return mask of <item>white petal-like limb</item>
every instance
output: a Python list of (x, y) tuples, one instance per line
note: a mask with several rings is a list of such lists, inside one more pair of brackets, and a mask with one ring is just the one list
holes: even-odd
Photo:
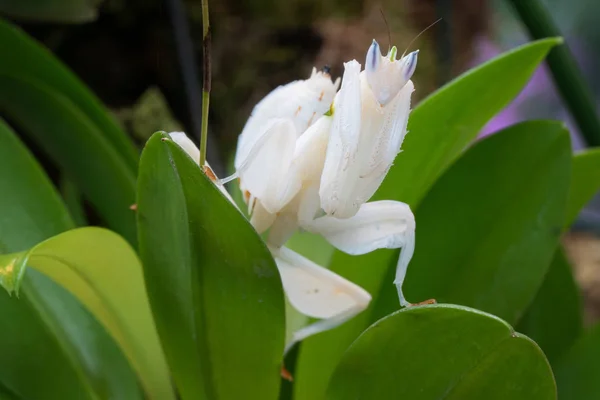
[(250, 151), (258, 139), (264, 132), (264, 128), (271, 119), (276, 118), (283, 118), (286, 113), (280, 106), (285, 105), (298, 89), (302, 81), (295, 81), (285, 85), (277, 87), (258, 103), (255, 106), (238, 139), (237, 148), (234, 163), (236, 169), (239, 169), (241, 165), (246, 159)]
[(360, 287), (325, 268), (319, 266), (313, 262), (285, 247), (279, 249), (271, 248), (278, 267), (286, 295), (292, 306), (306, 316), (323, 319), (294, 332), (291, 342), (286, 344), (286, 352), (296, 343), (311, 335), (331, 329), (340, 325), (365, 309), (371, 300), (370, 294)]
[(333, 82), (327, 72), (313, 70), (310, 79), (295, 81), (277, 88), (270, 93), (256, 105), (239, 138), (235, 159), (236, 170), (243, 163), (255, 141), (260, 137), (265, 125), (273, 118), (284, 118), (290, 120), (294, 125), (297, 135), (301, 134), (329, 109), (339, 85), (339, 79)]
[(309, 225), (303, 227), (312, 232), (320, 234), (333, 245), (337, 248), (351, 255), (365, 254), (380, 248), (402, 248), (398, 262), (394, 284), (397, 286), (400, 303), (404, 306), (408, 305), (402, 292), (402, 286), (406, 273), (408, 265), (414, 253), (415, 239), (415, 218), (409, 206), (404, 203), (393, 201), (379, 201), (363, 204), (358, 212), (354, 217), (346, 219), (339, 219), (328, 216), (318, 218)]
[(321, 235), (337, 248), (351, 255), (358, 255), (365, 254), (380, 248), (398, 248), (403, 247), (407, 236), (414, 236), (415, 226), (414, 216), (409, 206), (401, 202), (385, 200), (366, 203), (362, 205), (357, 214), (353, 217), (345, 219), (338, 219), (327, 215), (316, 219), (308, 226), (303, 227), (310, 231)]
[(333, 117), (329, 116), (322, 116), (297, 139), (294, 155), (294, 162), (300, 174), (303, 182), (319, 182), (325, 161)]
[[(172, 140), (182, 148), (190, 157), (198, 166), (199, 164), (200, 154), (199, 150), (193, 142), (187, 136), (184, 132), (172, 132), (168, 134)], [(205, 172), (210, 179), (227, 199), (237, 208), (238, 208), (235, 202), (224, 186), (216, 176), (213, 171), (208, 162), (205, 162)]]
[(199, 165), (200, 153), (198, 148), (184, 132), (172, 132), (168, 134), (172, 140), (176, 143)]
[(251, 214), (250, 222), (257, 232), (261, 234), (271, 227), (276, 218), (276, 214), (270, 213), (263, 207), (261, 202), (257, 199), (253, 198), (251, 200), (253, 203), (250, 209), (249, 214)]
[(402, 144), (407, 133), (407, 127), (410, 110), (411, 97), (414, 87), (412, 81), (408, 81), (393, 100), (386, 107), (378, 107), (374, 102), (373, 98), (365, 92), (366, 86), (363, 81), (363, 101), (361, 135), (363, 135), (357, 159), (360, 164), (360, 168), (353, 191), (350, 196), (353, 201), (359, 204), (369, 200), (377, 190), (386, 176), (396, 157), (400, 153)]
[(389, 137), (389, 145), (386, 150), (385, 159), (391, 165), (399, 152), (402, 144), (407, 133), (407, 127), (410, 110), (411, 100), (411, 96), (414, 91), (414, 86), (413, 82), (409, 80), (399, 93), (394, 102), (394, 107), (390, 107), (386, 112), (385, 122), (382, 128)]
[(301, 227), (309, 226), (313, 221), (321, 208), (319, 196), (319, 181), (306, 185), (303, 189), (298, 200), (298, 222)]
[(321, 184), (319, 192), (322, 207), (327, 214), (342, 218), (348, 218), (355, 214), (360, 206), (353, 203), (349, 198), (359, 166), (355, 161), (359, 146), (361, 129), (361, 103), (360, 64), (354, 60), (344, 64), (345, 70), (340, 91), (333, 102), (334, 113), (329, 142), (327, 149), (324, 167), (321, 178)]
[(269, 245), (275, 248), (278, 248), (284, 245), (298, 229), (298, 224), (297, 215), (292, 209), (290, 213), (285, 207), (282, 212), (278, 213), (271, 227), (267, 241)]
[(273, 214), (278, 212), (299, 192), (301, 185), (301, 179), (293, 164), (293, 157), (296, 144), (296, 132), (292, 123), (285, 119), (273, 119), (267, 124), (261, 137), (255, 142), (246, 159), (239, 167), (238, 172), (240, 178), (242, 190), (247, 190), (253, 196), (259, 200), (266, 211)]

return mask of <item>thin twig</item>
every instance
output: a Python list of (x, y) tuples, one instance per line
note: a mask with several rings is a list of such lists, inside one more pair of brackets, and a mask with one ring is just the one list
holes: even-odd
[(191, 121), (192, 136), (200, 139), (202, 128), (201, 129), (202, 121), (198, 112), (201, 108), (200, 83), (198, 79), (193, 44), (190, 35), (190, 29), (184, 6), (181, 0), (166, 0), (168, 6), (171, 23), (175, 36), (175, 42), (179, 64), (181, 71), (184, 89), (187, 99), (189, 116)]
[(210, 97), (211, 85), (211, 56), (210, 47), (211, 41), (208, 6), (208, 0), (202, 0), (203, 45), (203, 79), (202, 102), (202, 121), (200, 143), (200, 165), (204, 166), (206, 158), (206, 154), (208, 131), (208, 121)]

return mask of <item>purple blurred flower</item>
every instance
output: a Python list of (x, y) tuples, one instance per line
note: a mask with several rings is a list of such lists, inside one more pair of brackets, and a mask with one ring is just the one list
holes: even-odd
[[(518, 96), (504, 109), (491, 120), (488, 123), (482, 130), (479, 137), (484, 137), (515, 123), (528, 119), (520, 110), (531, 98), (539, 96), (549, 91), (553, 92), (552, 82), (551, 82), (547, 66), (544, 64), (537, 68), (529, 82)], [(471, 63), (471, 68), (487, 61), (502, 53), (502, 50), (489, 39), (485, 37), (480, 37), (476, 42), (475, 56)]]

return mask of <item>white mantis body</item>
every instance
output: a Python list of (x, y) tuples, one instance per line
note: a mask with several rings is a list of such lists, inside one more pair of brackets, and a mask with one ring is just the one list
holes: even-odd
[[(365, 72), (357, 61), (347, 62), (341, 88), (338, 93), (339, 81), (332, 82), (328, 74), (314, 71), (308, 80), (294, 82), (276, 89), (258, 103), (239, 138), (235, 161), (236, 173), (247, 202), (252, 224), (259, 234), (269, 230), (267, 244), (276, 261), (286, 295), (291, 305), (303, 314), (322, 320), (297, 330), (286, 345), (286, 352), (297, 342), (309, 336), (338, 326), (362, 311), (368, 306), (371, 296), (367, 291), (285, 247), (287, 240), (299, 228), (322, 236), (338, 249), (352, 255), (364, 254), (379, 248), (402, 248), (395, 279), (401, 306), (409, 305), (402, 293), (402, 283), (414, 249), (415, 220), (409, 206), (397, 201), (367, 202), (380, 185), (398, 153), (405, 135), (413, 86), (410, 80), (416, 65), (417, 51), (395, 61), (395, 48), (385, 57), (381, 56), (378, 43), (374, 41), (367, 54)], [(170, 136), (196, 161), (198, 150), (184, 134), (174, 133)]]

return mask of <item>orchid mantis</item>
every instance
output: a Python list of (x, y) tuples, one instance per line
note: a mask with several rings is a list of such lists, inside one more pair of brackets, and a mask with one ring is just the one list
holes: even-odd
[[(295, 82), (277, 88), (256, 105), (239, 138), (235, 161), (236, 172), (253, 225), (259, 234), (268, 231), (267, 244), (278, 266), (286, 295), (291, 305), (303, 314), (321, 320), (296, 331), (286, 346), (286, 352), (297, 342), (309, 336), (338, 326), (365, 309), (371, 300), (370, 294), (360, 287), (285, 247), (287, 240), (299, 229), (321, 235), (336, 248), (352, 255), (364, 254), (379, 248), (402, 248), (395, 279), (401, 306), (409, 305), (402, 292), (402, 283), (414, 249), (415, 220), (409, 206), (395, 201), (368, 202), (383, 180), (398, 153), (405, 135), (410, 106), (410, 98), (414, 87), (410, 79), (416, 67), (417, 51), (397, 60), (395, 47), (385, 57), (381, 55), (377, 42), (373, 42), (367, 54), (365, 71), (361, 72), (361, 65), (355, 60), (345, 63), (345, 71), (339, 91), (339, 80), (333, 82), (326, 72), (313, 72), (309, 79)], [(198, 150), (183, 133), (172, 133), (171, 137), (196, 161)], [(219, 180), (215, 180), (221, 191), (230, 198)]]

